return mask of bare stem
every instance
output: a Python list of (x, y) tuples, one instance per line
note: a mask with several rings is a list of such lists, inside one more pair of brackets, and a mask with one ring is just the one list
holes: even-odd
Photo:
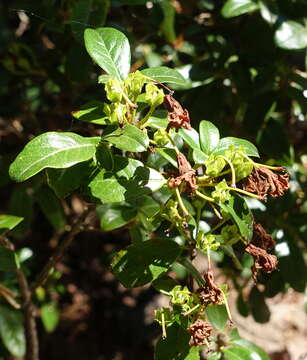
[(259, 200), (261, 200), (263, 199), (259, 196), (255, 194), (251, 193), (239, 188), (236, 188), (228, 187), (228, 190), (232, 190), (243, 194), (247, 196), (252, 197)]
[(184, 216), (187, 217), (189, 216), (189, 213), (186, 208), (181, 197), (178, 187), (175, 188), (177, 189), (175, 189), (178, 202), (180, 207), (183, 212)]
[(196, 189), (195, 193), (197, 196), (205, 200), (210, 202), (214, 202), (214, 199), (210, 197), (205, 195), (197, 190)]
[(45, 265), (42, 270), (38, 275), (31, 287), (31, 291), (34, 292), (36, 289), (44, 284), (48, 277), (52, 268), (62, 259), (66, 250), (71, 244), (77, 234), (82, 230), (84, 222), (91, 210), (90, 208), (86, 208), (83, 212), (73, 225), (71, 229), (67, 235), (55, 250), (54, 254), (50, 257), (48, 261)]
[(22, 307), (24, 313), (25, 321), (26, 347), (26, 360), (39, 360), (39, 347), (38, 336), (35, 319), (34, 312), (34, 307), (32, 301), (32, 295), (29, 286), (28, 282), (22, 270), (20, 268), (16, 269), (16, 273), (19, 285), (23, 300)]

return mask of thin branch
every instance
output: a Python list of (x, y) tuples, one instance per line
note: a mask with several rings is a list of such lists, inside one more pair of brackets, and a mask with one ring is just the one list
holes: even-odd
[(23, 301), (22, 306), (25, 318), (25, 323), (26, 345), (26, 360), (39, 360), (39, 349), (38, 336), (34, 314), (34, 307), (32, 301), (32, 295), (26, 278), (22, 270), (19, 268), (16, 269), (16, 273)]
[(44, 284), (48, 277), (52, 268), (62, 259), (66, 250), (71, 244), (75, 237), (83, 228), (83, 224), (91, 211), (91, 208), (86, 208), (80, 216), (75, 222), (72, 226), (71, 229), (63, 240), (56, 249), (54, 253), (49, 259), (45, 265), (42, 270), (38, 275), (31, 287), (31, 291), (34, 292), (36, 289)]

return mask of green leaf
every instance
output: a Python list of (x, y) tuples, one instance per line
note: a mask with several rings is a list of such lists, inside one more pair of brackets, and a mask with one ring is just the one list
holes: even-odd
[(93, 171), (93, 165), (92, 161), (87, 161), (75, 165), (65, 169), (53, 169), (51, 168), (46, 170), (47, 177), (47, 181), (49, 186), (55, 193), (59, 198), (65, 198), (79, 188), (90, 176)]
[(258, 360), (258, 357), (253, 357), (253, 352), (245, 348), (238, 345), (237, 345), (226, 348), (223, 352), (224, 354), (224, 358), (227, 360), (252, 360), (256, 359)]
[(167, 328), (167, 337), (164, 339), (160, 338), (155, 348), (154, 360), (169, 360), (186, 359), (190, 351), (189, 340), (190, 336), (186, 329), (185, 329), (177, 323), (173, 323), (170, 327)]
[(213, 306), (208, 306), (205, 311), (209, 321), (214, 328), (218, 330), (223, 330), (226, 326), (228, 318), (227, 310), (226, 309), (225, 305), (211, 305)]
[(9, 249), (2, 247), (0, 247), (0, 270), (3, 271), (12, 271), (16, 270), (17, 267), (18, 269), (18, 265), (17, 258), (15, 252)]
[(221, 139), (218, 145), (214, 150), (213, 153), (216, 155), (223, 155), (225, 151), (226, 150), (232, 145), (237, 149), (243, 148), (244, 152), (245, 151), (246, 155), (250, 156), (259, 157), (259, 154), (257, 148), (250, 142), (244, 139), (237, 138), (233, 137), (226, 137)]
[(20, 312), (13, 310), (2, 305), (0, 308), (0, 335), (2, 339), (4, 345), (13, 356), (20, 357), (24, 357), (26, 348), (26, 343), (23, 325), (23, 318)]
[(257, 287), (255, 286), (254, 286), (251, 291), (249, 295), (249, 302), (251, 310), (251, 312), (255, 320), (260, 323), (265, 323), (269, 321), (270, 317), (270, 311), (265, 301), (264, 293), (259, 291)]
[(166, 182), (163, 176), (156, 170), (146, 167), (139, 161), (134, 159), (126, 158), (116, 155), (114, 158), (115, 168), (113, 172), (100, 171), (92, 180), (89, 184), (89, 188), (93, 197), (101, 200), (101, 202), (106, 203), (128, 201), (148, 194), (157, 190), (163, 186)]
[(176, 152), (174, 149), (170, 148), (156, 148), (156, 152), (159, 154), (171, 164), (175, 167), (178, 168), (177, 160), (176, 156)]
[(192, 154), (194, 162), (197, 164), (205, 164), (206, 160), (208, 159), (209, 155), (206, 154), (202, 151), (198, 149), (194, 149)]
[(7, 230), (11, 230), (17, 226), (23, 219), (23, 217), (21, 217), (10, 215), (1, 214), (0, 217), (0, 234)]
[(275, 41), (278, 46), (285, 49), (292, 50), (302, 49), (307, 47), (307, 23), (303, 25), (295, 21), (290, 20), (282, 23), (279, 27), (275, 33)]
[(250, 12), (257, 10), (259, 6), (255, 1), (249, 0), (227, 0), (223, 7), (221, 11), (222, 15), (226, 18), (229, 18), (241, 15)]
[(129, 41), (123, 33), (113, 28), (104, 27), (106, 28), (90, 29), (85, 29), (84, 36), (85, 44), (87, 51), (94, 61), (106, 72), (119, 80), (123, 80), (127, 77), (130, 70), (130, 66), (131, 58)]
[(208, 121), (203, 120), (200, 122), (199, 129), (200, 145), (202, 150), (207, 154), (209, 154), (216, 148), (219, 143), (220, 137), (219, 131), (215, 125)]
[(85, 29), (86, 25), (89, 21), (89, 17), (91, 10), (92, 4), (92, 0), (80, 0), (76, 3), (75, 3), (72, 9), (72, 14), (70, 22), (72, 31), (78, 41), (83, 42), (83, 33)]
[(122, 150), (133, 152), (142, 152), (146, 151), (149, 145), (149, 139), (146, 133), (134, 126), (130, 125), (126, 125), (123, 129), (119, 128), (112, 132), (102, 137), (102, 139), (111, 143), (116, 147)]
[(135, 287), (144, 285), (158, 278), (162, 274), (167, 271), (172, 264), (180, 254), (181, 250), (178, 244), (174, 241), (162, 239), (151, 239), (141, 243), (129, 246), (127, 250), (123, 250), (117, 253), (112, 263), (112, 268), (118, 279), (126, 288)]
[(253, 216), (249, 208), (244, 199), (240, 196), (232, 196), (230, 200), (220, 205), (225, 212), (229, 213), (232, 218), (236, 224), (242, 236), (246, 241), (251, 239), (253, 232)]
[(55, 303), (51, 302), (52, 303), (44, 304), (41, 308), (41, 317), (45, 330), (49, 333), (53, 332), (57, 326), (58, 325), (60, 316), (59, 315), (59, 311)]
[(174, 280), (174, 279), (168, 276), (164, 275), (161, 277), (160, 277), (154, 281), (153, 281), (152, 285), (156, 290), (165, 294), (169, 294), (174, 287), (179, 284)]
[(200, 145), (199, 136), (198, 132), (194, 129), (193, 128), (189, 130), (183, 129), (179, 129), (178, 133), (189, 146), (193, 149), (200, 150)]
[(105, 204), (97, 207), (97, 213), (100, 219), (100, 225), (102, 230), (106, 231), (110, 231), (121, 227), (125, 225), (135, 218), (137, 214), (137, 210), (126, 204)]
[(36, 194), (37, 201), (42, 211), (46, 217), (52, 225), (56, 231), (60, 232), (63, 231), (67, 223), (63, 208), (61, 203), (52, 190), (46, 185), (42, 185)]
[(163, 13), (163, 20), (161, 24), (161, 30), (167, 41), (168, 42), (174, 43), (176, 41), (175, 20), (176, 13), (175, 8), (170, 0), (164, 0), (159, 2), (159, 4)]
[(167, 110), (157, 110), (152, 114), (154, 115), (150, 116), (147, 122), (147, 125), (152, 128), (157, 129), (162, 128), (166, 128), (168, 124), (168, 114)]
[(112, 171), (114, 168), (114, 160), (113, 155), (111, 151), (109, 146), (105, 143), (101, 142), (97, 148), (95, 156), (99, 166), (102, 168), (106, 169), (108, 171)]
[(232, 342), (238, 345), (251, 351), (250, 358), (252, 360), (256, 359), (259, 360), (269, 360), (269, 356), (266, 354), (264, 350), (255, 344), (247, 340), (240, 338), (236, 338), (238, 339), (234, 339)]
[(146, 76), (151, 78), (156, 81), (163, 83), (174, 84), (180, 86), (184, 86), (186, 85), (186, 81), (184, 78), (177, 70), (163, 66), (159, 66), (161, 67), (154, 67), (142, 70), (141, 73)]
[(100, 139), (95, 137), (91, 138), (86, 138), (76, 134), (67, 132), (60, 133), (54, 132), (47, 132), (35, 138), (28, 143), (10, 166), (9, 172), (12, 179), (19, 182), (24, 181), (46, 168), (66, 168), (83, 161), (89, 160), (94, 156), (96, 149), (96, 145), (99, 143)]
[(75, 118), (82, 121), (100, 125), (105, 125), (110, 123), (109, 119), (106, 116), (103, 111), (104, 103), (101, 101), (91, 101), (81, 106), (80, 110), (74, 111), (71, 112), (71, 115)]

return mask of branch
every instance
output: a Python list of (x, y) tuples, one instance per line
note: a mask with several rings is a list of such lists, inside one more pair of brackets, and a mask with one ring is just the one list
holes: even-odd
[(34, 308), (31, 297), (32, 295), (26, 278), (22, 270), (20, 269), (16, 269), (16, 273), (20, 288), (23, 300), (22, 306), (25, 318), (25, 323), (26, 345), (26, 360), (39, 360), (39, 349), (38, 336), (34, 314)]
[(91, 210), (90, 208), (86, 208), (83, 212), (73, 225), (67, 235), (56, 249), (53, 255), (49, 259), (41, 271), (32, 285), (31, 288), (32, 294), (36, 289), (44, 284), (48, 277), (52, 268), (62, 259), (66, 250), (71, 244), (77, 234), (82, 231), (83, 225), (85, 221)]

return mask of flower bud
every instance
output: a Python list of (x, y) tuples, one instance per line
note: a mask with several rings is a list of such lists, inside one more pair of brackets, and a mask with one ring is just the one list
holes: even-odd
[(150, 83), (146, 85), (145, 91), (146, 91), (145, 96), (145, 100), (149, 103), (151, 107), (156, 107), (163, 103), (164, 99), (164, 94), (163, 90), (159, 89), (158, 87), (151, 83)]
[(164, 146), (169, 142), (169, 138), (168, 138), (166, 130), (163, 128), (159, 128), (154, 134), (154, 142), (159, 146)]
[(108, 80), (105, 86), (105, 89), (108, 100), (113, 103), (116, 102), (120, 102), (122, 98), (122, 85), (120, 81), (116, 79), (112, 79)]

